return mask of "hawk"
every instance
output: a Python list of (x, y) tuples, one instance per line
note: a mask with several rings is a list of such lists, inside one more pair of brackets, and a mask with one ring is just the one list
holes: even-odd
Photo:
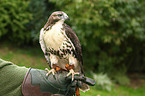
[[(55, 11), (57, 12), (53, 12), (48, 19), (48, 20), (44, 27), (41, 29), (40, 34), (39, 43), (40, 41), (41, 48), (45, 56), (45, 57), (51, 68), (50, 72), (47, 68), (48, 72), (47, 74), (48, 76), (51, 72), (54, 75), (56, 71), (62, 70), (66, 70), (70, 72), (67, 75), (67, 76), (72, 75), (72, 80), (74, 79), (74, 75), (77, 74), (84, 74), (83, 68), (82, 67), (83, 61), (81, 47), (79, 40), (77, 36), (73, 30), (65, 23), (64, 22), (64, 21), (69, 19), (68, 15), (65, 13), (61, 11)], [(85, 84), (82, 85), (84, 85), (83, 88), (80, 88), (84, 91), (89, 90), (89, 86)]]

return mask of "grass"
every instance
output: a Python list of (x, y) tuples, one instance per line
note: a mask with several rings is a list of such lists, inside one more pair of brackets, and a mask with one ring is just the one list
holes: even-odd
[[(45, 60), (42, 52), (40, 48), (41, 47), (35, 47), (31, 48), (33, 47), (20, 48), (14, 47), (11, 45), (5, 44), (1, 44), (0, 47), (0, 58), (5, 60), (10, 61), (20, 66), (32, 67), (33, 68), (44, 69), (48, 66)], [(145, 96), (145, 85), (144, 83), (141, 87), (137, 88), (136, 89), (128, 86), (117, 86), (115, 85), (112, 89), (111, 91), (99, 90), (95, 87), (98, 85), (96, 85), (93, 87), (90, 88), (92, 89), (86, 92), (87, 93), (80, 92), (81, 96)]]
[(3, 45), (0, 45), (0, 58), (5, 60), (10, 61), (20, 66), (32, 67), (33, 68), (46, 69), (44, 68), (49, 67), (44, 58), (44, 56), (40, 48), (41, 47), (35, 47), (31, 48), (33, 47), (20, 48), (14, 47), (10, 45), (5, 44), (1, 44)]
[(81, 92), (81, 96), (145, 96), (145, 84), (143, 85), (139, 88), (135, 89), (127, 86), (114, 86), (112, 89), (112, 91), (98, 90), (94, 87), (91, 87), (91, 91), (90, 89), (89, 91), (85, 93)]

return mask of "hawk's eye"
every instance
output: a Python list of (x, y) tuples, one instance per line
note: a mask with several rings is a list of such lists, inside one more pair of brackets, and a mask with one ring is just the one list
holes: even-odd
[(58, 16), (62, 16), (62, 14), (58, 14)]

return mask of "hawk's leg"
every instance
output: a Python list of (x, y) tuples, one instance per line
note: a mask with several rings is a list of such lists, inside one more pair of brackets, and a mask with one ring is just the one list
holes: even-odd
[(71, 75), (72, 75), (72, 82), (74, 80), (74, 76), (75, 74), (79, 74), (79, 72), (75, 72), (74, 69), (75, 68), (76, 69), (78, 65), (77, 66), (78, 62), (77, 60), (73, 55), (69, 54), (69, 64), (66, 64), (65, 66), (68, 71), (69, 69), (69, 74), (68, 72), (67, 77)]
[(69, 69), (69, 74), (68, 72), (67, 77), (71, 75), (72, 75), (72, 82), (74, 80), (74, 76), (75, 74), (79, 74), (79, 73), (74, 71), (74, 65), (72, 65), (66, 64), (65, 66), (68, 71)]
[(46, 72), (47, 71), (49, 72), (45, 75), (48, 76), (51, 72), (53, 75), (57, 72), (53, 69), (49, 70), (48, 68), (45, 68)]
[(54, 76), (56, 72), (56, 71), (60, 71), (61, 68), (57, 65), (58, 61), (58, 59), (56, 55), (50, 54), (50, 56), (51, 68), (53, 69), (49, 70), (47, 68), (45, 69), (49, 72), (45, 75), (48, 76), (51, 72)]
[(54, 76), (57, 70), (58, 71), (62, 70), (58, 65), (54, 64), (53, 63), (51, 71), (50, 69), (49, 71), (46, 67), (45, 70), (49, 72), (45, 75), (48, 76), (51, 72)]

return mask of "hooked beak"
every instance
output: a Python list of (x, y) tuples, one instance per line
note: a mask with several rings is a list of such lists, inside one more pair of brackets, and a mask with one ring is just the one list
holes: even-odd
[(67, 16), (66, 20), (70, 20), (69, 16), (68, 18)]
[(66, 13), (65, 12), (63, 18), (66, 20), (70, 20), (70, 19)]

